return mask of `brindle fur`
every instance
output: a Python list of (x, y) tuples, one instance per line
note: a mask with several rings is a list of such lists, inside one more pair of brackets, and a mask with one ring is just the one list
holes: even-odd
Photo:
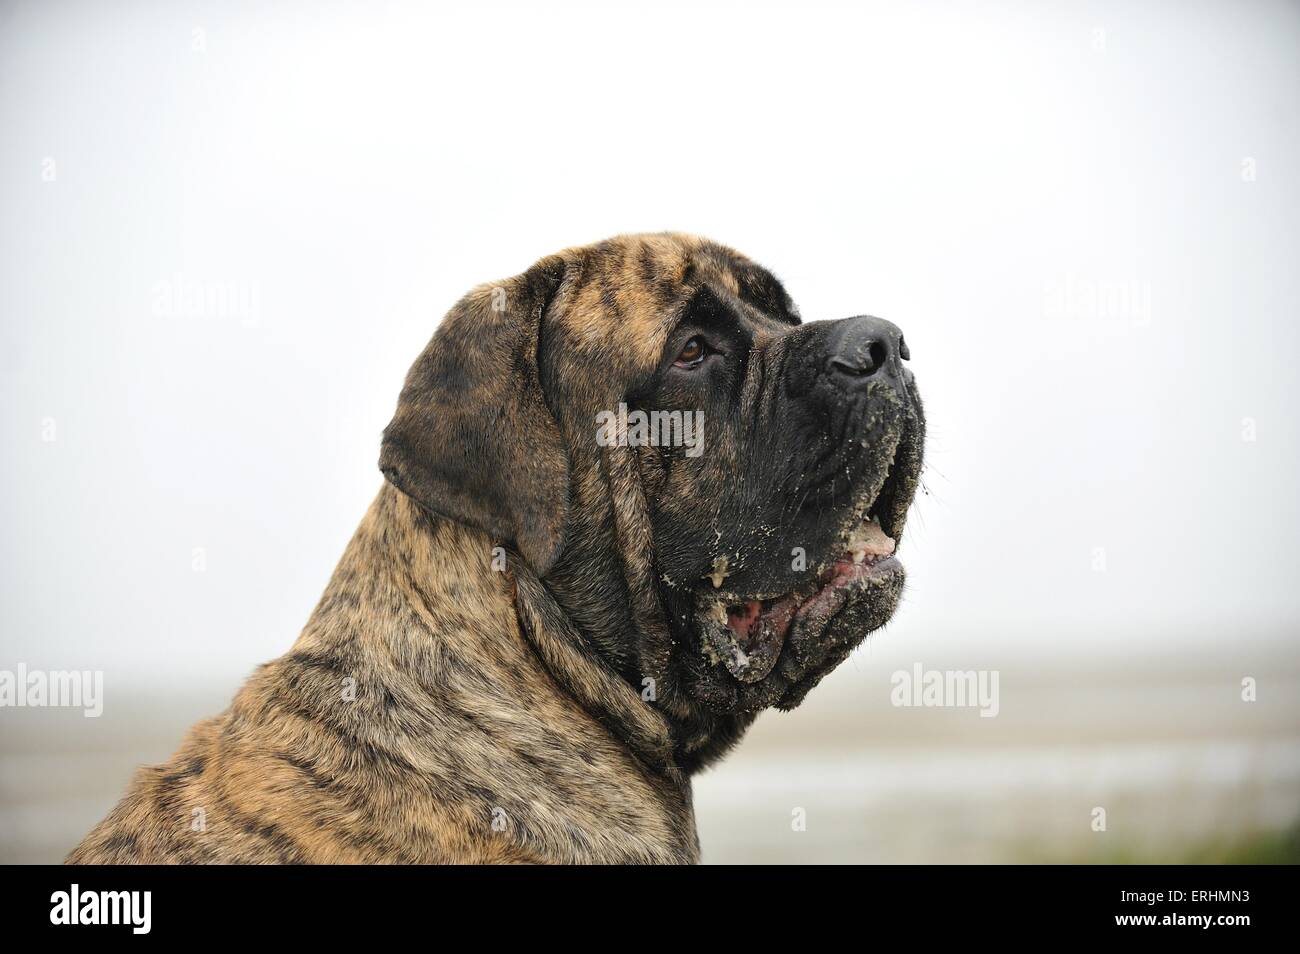
[[(685, 862), (698, 856), (688, 782), (671, 764), (667, 725), (629, 686), (583, 656), (536, 578), (520, 567), (519, 579), (491, 570), (492, 549), (481, 533), (428, 515), (395, 488), (385, 485), (363, 521), (305, 629), (289, 654), (259, 668), (224, 714), (196, 726), (169, 764), (140, 771), (125, 798), (72, 854), (71, 862)], [(345, 701), (346, 679), (355, 680), (354, 701)], [(516, 587), (528, 612), (516, 615)]]
[[(658, 589), (647, 497), (657, 492), (656, 460), (632, 448), (592, 448), (590, 409), (615, 407), (626, 385), (662, 359), (673, 306), (704, 281), (741, 307), (798, 322), (785, 291), (769, 274), (729, 249), (697, 238), (672, 234), (625, 237), (548, 257), (517, 278), (475, 289), (452, 310), (412, 370), (385, 438), (380, 467), (388, 478), (351, 541), (310, 620), (289, 653), (259, 668), (223, 714), (196, 725), (168, 764), (139, 770), (125, 797), (68, 857), (73, 863), (174, 862), (696, 862), (699, 854), (688, 776), (737, 741), (756, 711), (709, 712), (689, 699)], [(852, 647), (842, 642), (808, 670), (828, 671)], [(657, 681), (654, 698), (642, 699), (647, 678)]]

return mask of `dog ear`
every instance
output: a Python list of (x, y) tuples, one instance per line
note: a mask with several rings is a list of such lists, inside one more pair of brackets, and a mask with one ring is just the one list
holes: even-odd
[(560, 552), (569, 505), (568, 459), (560, 430), (545, 401), (539, 378), (538, 351), (542, 318), (564, 281), (566, 262), (559, 256), (549, 256), (515, 279), (474, 289), (449, 312), (407, 376), (395, 415), (383, 434), (379, 467), (388, 481), (427, 510), (483, 530), (497, 540), (511, 541), (539, 576), (545, 574)]

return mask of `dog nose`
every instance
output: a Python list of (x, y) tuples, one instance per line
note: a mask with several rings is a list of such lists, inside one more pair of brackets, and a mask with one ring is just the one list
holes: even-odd
[(827, 371), (844, 386), (854, 387), (863, 386), (874, 378), (885, 377), (900, 385), (904, 382), (904, 373), (899, 360), (909, 360), (910, 354), (900, 328), (887, 320), (870, 316), (858, 316), (842, 320), (828, 342)]

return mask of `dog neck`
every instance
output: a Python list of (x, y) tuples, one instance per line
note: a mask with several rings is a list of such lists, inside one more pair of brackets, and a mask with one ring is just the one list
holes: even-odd
[[(688, 778), (676, 768), (668, 722), (583, 644), (543, 585), (516, 554), (498, 547), (480, 531), (428, 513), (387, 483), (363, 520), (291, 656), (329, 659), (333, 671), (351, 674), (359, 688), (355, 705), (375, 707), (373, 715), (351, 719), (370, 746), (399, 751), (408, 762), (459, 766), (458, 785), (482, 800), (486, 819), (500, 804), (517, 825), (547, 843), (548, 856), (573, 851), (572, 833), (610, 827), (600, 815), (625, 813), (614, 825), (625, 828), (621, 860), (693, 860), (698, 853)], [(634, 812), (622, 807), (629, 783), (639, 790)], [(588, 798), (567, 797), (580, 773)]]
[[(511, 668), (527, 665), (551, 679), (553, 686), (617, 736), (640, 759), (656, 771), (671, 770), (673, 763), (670, 733), (666, 720), (652, 707), (576, 633), (567, 615), (526, 563), (511, 549), (494, 544), (485, 533), (429, 513), (396, 488), (385, 485), (366, 520), (374, 525), (368, 535), (388, 551), (380, 558), (435, 639), (448, 629), (510, 634)], [(419, 627), (412, 632), (389, 633), (390, 639), (423, 641), (427, 634)], [(493, 653), (502, 653), (500, 642), (494, 638)], [(404, 656), (418, 647), (400, 646)]]

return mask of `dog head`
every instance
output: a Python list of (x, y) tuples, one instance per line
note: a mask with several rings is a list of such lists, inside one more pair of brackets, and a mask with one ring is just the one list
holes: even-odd
[(679, 731), (681, 752), (699, 762), (722, 748), (764, 707), (791, 708), (866, 635), (890, 619), (903, 589), (903, 571), (895, 552), (920, 471), (925, 422), (902, 332), (886, 320), (863, 316), (803, 325), (782, 285), (767, 271), (730, 249), (692, 236), (665, 234), (622, 237), (548, 257), (517, 278), (473, 290), (451, 311), (413, 367), (383, 441), (381, 468), (390, 481), (427, 510), (482, 529), (493, 541), (508, 543), (552, 591), (595, 652), (664, 708)]

